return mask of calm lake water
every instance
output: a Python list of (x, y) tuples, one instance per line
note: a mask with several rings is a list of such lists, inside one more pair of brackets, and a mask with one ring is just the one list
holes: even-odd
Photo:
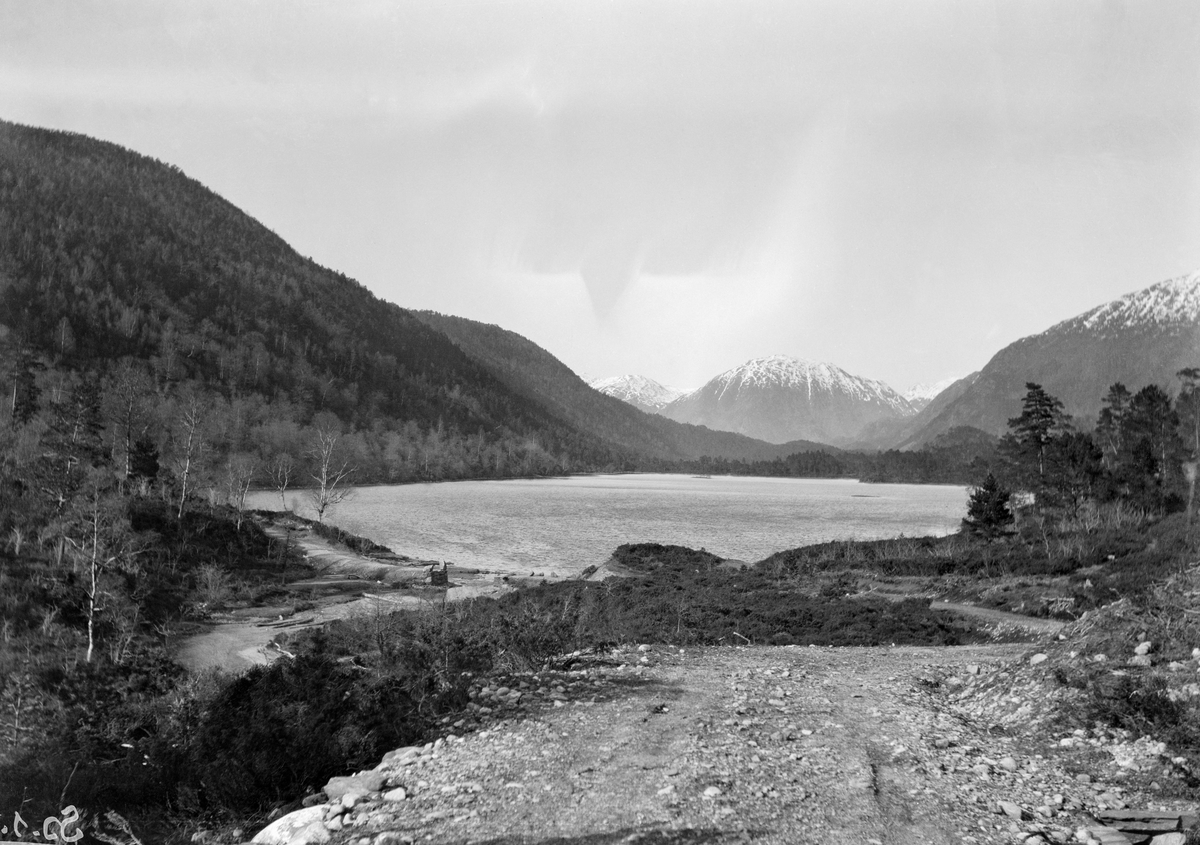
[[(957, 530), (965, 512), (967, 493), (964, 487), (935, 485), (863, 484), (850, 480), (783, 479), (734, 477), (697, 478), (681, 475), (641, 474), (582, 476), (550, 479), (452, 482), (362, 488), (326, 515), (327, 521), (407, 555), (493, 570), (572, 575), (592, 564), (602, 564), (619, 544), (630, 542), (655, 542), (703, 548), (720, 556), (754, 562), (777, 551), (834, 539), (878, 539), (905, 536), (943, 535)], [(250, 507), (279, 508), (278, 495), (260, 491), (250, 496)], [(308, 517), (302, 494), (288, 494)]]

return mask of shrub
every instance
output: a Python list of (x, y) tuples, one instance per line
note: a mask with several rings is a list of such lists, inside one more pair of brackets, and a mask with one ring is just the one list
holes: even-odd
[(423, 725), (410, 698), (395, 680), (374, 678), (324, 656), (307, 656), (254, 669), (231, 683), (217, 696), (198, 730), (191, 751), (190, 764), (203, 800), (225, 807), (251, 811), (300, 794), (307, 788), (319, 788), (327, 779), (348, 769), (374, 766), (384, 751), (412, 742), (422, 735)]
[(691, 567), (695, 569), (706, 569), (718, 566), (723, 562), (721, 558), (704, 550), (695, 550), (681, 546), (650, 543), (623, 544), (614, 551), (613, 558), (619, 563), (633, 571), (641, 573), (647, 573), (663, 568)]

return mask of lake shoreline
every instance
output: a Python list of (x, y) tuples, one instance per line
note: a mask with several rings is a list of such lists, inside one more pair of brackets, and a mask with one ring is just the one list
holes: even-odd
[[(519, 475), (495, 477), (471, 477), (435, 480), (391, 481), (373, 481), (360, 484), (349, 485), (350, 489), (370, 489), (382, 487), (392, 487), (447, 484), (544, 480), (613, 476), (643, 476), (668, 475), (700, 479), (724, 479), (731, 478), (842, 481), (853, 481), (859, 483), (877, 483), (873, 482), (862, 482), (858, 477), (794, 476), (775, 476), (746, 474), (712, 473), (704, 476), (686, 471), (675, 472), (638, 470), (616, 471), (597, 471), (590, 472), (564, 473), (541, 475)], [(279, 493), (276, 488), (250, 487), (247, 494), (274, 495), (278, 497)], [(305, 486), (288, 486), (287, 492), (303, 492), (316, 488)], [(962, 486), (954, 484), (914, 482), (894, 482), (918, 484), (922, 486)]]
[[(966, 506), (966, 488), (959, 485), (872, 484), (852, 479), (796, 479), (779, 477), (717, 476), (702, 478), (676, 473), (589, 473), (541, 478), (492, 479), (454, 483), (430, 482), (367, 486), (325, 515), (326, 522), (412, 557), (449, 561), (456, 565), (513, 574), (542, 574), (573, 577), (589, 566), (602, 564), (618, 546), (629, 543), (657, 543), (707, 549), (725, 559), (757, 561), (783, 550), (834, 540), (872, 540), (920, 536), (944, 536), (958, 530)], [(252, 492), (246, 506), (279, 509), (276, 492)], [(291, 503), (302, 516), (315, 516), (297, 494)]]

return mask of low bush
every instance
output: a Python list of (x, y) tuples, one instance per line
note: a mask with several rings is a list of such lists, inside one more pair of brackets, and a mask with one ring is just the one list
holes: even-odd
[(385, 751), (410, 743), (423, 736), (425, 727), (410, 698), (395, 679), (364, 676), (361, 671), (323, 656), (306, 656), (255, 669), (233, 681), (216, 696), (200, 723), (189, 749), (190, 780), (194, 781), (202, 804), (252, 811), (321, 786), (330, 778), (349, 769), (373, 767)]
[(687, 567), (706, 569), (718, 566), (722, 563), (723, 559), (702, 549), (697, 551), (687, 547), (652, 543), (623, 544), (614, 551), (612, 559), (631, 570), (640, 573), (648, 573), (664, 567), (668, 568)]

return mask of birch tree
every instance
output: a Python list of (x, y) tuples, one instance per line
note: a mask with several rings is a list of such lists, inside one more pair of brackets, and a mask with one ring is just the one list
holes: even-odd
[(318, 522), (323, 522), (323, 517), (329, 508), (345, 500), (353, 490), (348, 484), (355, 469), (342, 457), (339, 445), (342, 438), (341, 422), (333, 414), (321, 413), (315, 419), (308, 454), (312, 462), (311, 478), (315, 485), (308, 490), (308, 497), (317, 514)]
[(118, 575), (131, 573), (136, 566), (135, 553), (129, 542), (130, 538), (119, 501), (114, 501), (97, 475), (89, 481), (86, 495), (77, 500), (77, 508), (64, 534), (69, 557), (82, 589), (82, 601), (87, 633), (86, 663), (92, 662), (98, 637), (98, 625), (105, 615), (114, 612), (124, 604)]
[(267, 472), (273, 487), (279, 495), (281, 504), (281, 510), (286, 512), (288, 508), (286, 502), (286, 494), (296, 471), (296, 460), (289, 452), (278, 452), (271, 459), (267, 466)]
[(179, 484), (179, 503), (177, 511), (177, 518), (181, 518), (188, 495), (194, 489), (196, 477), (201, 467), (201, 460), (207, 446), (204, 427), (206, 419), (206, 411), (203, 399), (197, 391), (189, 391), (180, 397), (176, 418), (175, 440), (172, 467)]

